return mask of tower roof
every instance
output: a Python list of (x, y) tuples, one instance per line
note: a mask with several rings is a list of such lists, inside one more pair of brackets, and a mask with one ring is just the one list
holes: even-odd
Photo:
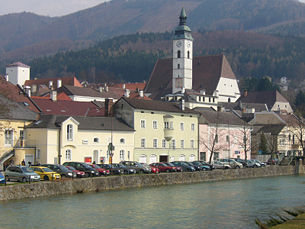
[(191, 29), (186, 25), (186, 20), (187, 18), (186, 13), (184, 8), (182, 8), (179, 18), (180, 19), (179, 24), (176, 28), (175, 31), (175, 35), (174, 39), (184, 39), (193, 40), (191, 33)]

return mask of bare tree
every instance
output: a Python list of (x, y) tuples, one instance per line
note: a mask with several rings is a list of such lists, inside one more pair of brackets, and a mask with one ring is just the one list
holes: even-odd
[(242, 140), (241, 138), (237, 138), (238, 145), (242, 147), (244, 151), (245, 155), (245, 160), (247, 160), (247, 154), (249, 151), (250, 153), (252, 148), (251, 143), (251, 139), (250, 126), (247, 126), (245, 123), (240, 131), (242, 136)]

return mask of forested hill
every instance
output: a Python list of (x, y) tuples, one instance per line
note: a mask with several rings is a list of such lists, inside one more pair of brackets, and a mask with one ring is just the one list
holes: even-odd
[[(171, 57), (173, 33), (144, 33), (142, 34), (124, 35), (104, 41), (90, 48), (79, 51), (72, 51), (60, 53), (50, 57), (40, 58), (27, 63), (31, 66), (31, 73), (32, 77), (49, 77), (71, 75), (75, 75), (81, 80), (87, 80), (91, 82), (130, 81), (138, 81), (147, 80), (157, 59), (165, 57)], [(285, 76), (291, 79), (298, 79), (303, 80), (305, 73), (305, 65), (304, 61), (305, 57), (305, 38), (285, 37), (259, 34), (250, 32), (234, 31), (217, 31), (209, 32), (193, 33), (194, 39), (194, 50), (195, 56), (202, 55), (224, 53), (227, 57), (237, 77), (245, 77), (252, 76), (256, 77), (269, 76), (273, 78), (277, 78)]]
[(185, 7), (188, 17), (188, 24), (193, 31), (206, 30), (212, 31), (221, 30), (261, 31), (265, 33), (273, 33), (294, 36), (304, 36), (305, 4), (294, 0), (171, 0), (113, 0), (92, 8), (80, 11), (66, 16), (50, 18), (27, 13), (13, 14), (0, 16), (0, 61), (13, 61), (21, 56), (26, 59), (35, 56), (52, 54), (57, 51), (76, 49), (98, 41), (125, 34), (133, 34), (139, 32), (161, 32), (172, 31), (178, 22), (178, 18), (181, 8)]

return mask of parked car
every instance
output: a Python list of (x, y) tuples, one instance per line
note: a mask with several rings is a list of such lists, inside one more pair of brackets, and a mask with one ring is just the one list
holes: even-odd
[(260, 167), (263, 167), (267, 165), (265, 163), (260, 161), (256, 159), (250, 159), (257, 163), (260, 164)]
[(218, 161), (223, 162), (225, 164), (231, 165), (229, 166), (232, 168), (237, 168), (235, 169), (243, 168), (243, 165), (242, 164), (238, 162), (233, 159), (218, 159)]
[(211, 165), (205, 164), (201, 163), (203, 162), (196, 161), (192, 161), (194, 162), (188, 162), (193, 165), (195, 166), (193, 167), (198, 168), (195, 170), (202, 171), (211, 170), (213, 169)]
[(211, 170), (215, 169), (213, 165), (214, 164), (210, 164), (204, 161), (198, 161), (202, 164), (208, 166), (212, 169)]
[(66, 162), (62, 165), (69, 166), (71, 166), (80, 171), (81, 171), (85, 172), (86, 176), (86, 177), (90, 177), (99, 176), (99, 172), (98, 171), (87, 164), (83, 162)]
[(260, 164), (252, 160), (247, 160), (247, 167), (253, 168), (257, 168), (260, 167)]
[(112, 167), (122, 169), (124, 172), (124, 174), (135, 174), (136, 172), (137, 171), (133, 168), (126, 166), (122, 164), (116, 163), (112, 163), (111, 167), (112, 165)]
[(103, 168), (96, 164), (89, 164), (89, 166), (93, 167), (95, 169), (99, 172), (99, 175), (103, 175), (105, 176), (110, 175), (110, 170), (108, 169)]
[(278, 165), (279, 163), (279, 159), (277, 158), (272, 158), (270, 157), (267, 162), (268, 165)]
[(74, 172), (75, 173), (77, 177), (82, 178), (84, 178), (86, 175), (86, 173), (82, 171), (76, 170), (74, 167), (70, 166), (64, 166), (66, 167), (70, 170)]
[(134, 161), (121, 161), (119, 164), (126, 166), (129, 168), (133, 169), (137, 172), (135, 173), (149, 173), (152, 171), (148, 169), (147, 169), (144, 167), (138, 162)]
[(151, 166), (145, 163), (141, 163), (141, 165), (145, 167), (146, 169), (152, 171), (149, 173), (159, 173), (159, 169), (157, 167)]
[(54, 180), (61, 179), (61, 175), (53, 171), (47, 167), (41, 166), (31, 166), (31, 167), (34, 171), (36, 173), (40, 176), (40, 179), (45, 180)]
[(236, 161), (242, 164), (244, 168), (245, 167), (249, 167), (250, 164), (248, 164), (250, 163), (245, 160), (238, 158), (237, 159), (233, 159)]
[(154, 163), (150, 164), (150, 165), (158, 168), (160, 172), (175, 172), (176, 169), (173, 167), (166, 164), (162, 162), (158, 162)]
[(170, 163), (174, 164), (176, 166), (180, 166), (182, 169), (182, 171), (186, 171), (193, 172), (197, 170), (192, 166), (189, 165), (182, 161), (175, 161)]
[(124, 170), (120, 168), (115, 167), (110, 164), (98, 164), (99, 167), (109, 170), (111, 175), (120, 175), (124, 174)]
[(0, 184), (4, 184), (6, 181), (5, 182), (5, 177), (1, 171), (0, 174)]
[(165, 162), (167, 163), (163, 163), (165, 164), (172, 167), (173, 171), (178, 172), (182, 172), (182, 168), (179, 166), (177, 166), (170, 162)]
[(222, 162), (218, 161), (213, 161), (213, 163), (212, 164), (215, 169), (230, 169), (231, 167), (231, 166)]
[(5, 177), (7, 181), (13, 180), (22, 182), (26, 182), (30, 180), (33, 181), (40, 181), (40, 176), (36, 173), (30, 168), (26, 166), (10, 166), (6, 169), (5, 173)]
[(55, 172), (59, 173), (61, 176), (62, 177), (66, 177), (70, 178), (78, 176), (74, 172), (63, 165), (49, 164), (42, 164), (41, 166), (47, 167)]

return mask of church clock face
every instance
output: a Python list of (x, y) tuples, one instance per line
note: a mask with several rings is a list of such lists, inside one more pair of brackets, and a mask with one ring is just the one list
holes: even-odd
[(182, 46), (182, 42), (181, 41), (177, 41), (176, 44), (177, 47), (181, 47)]

